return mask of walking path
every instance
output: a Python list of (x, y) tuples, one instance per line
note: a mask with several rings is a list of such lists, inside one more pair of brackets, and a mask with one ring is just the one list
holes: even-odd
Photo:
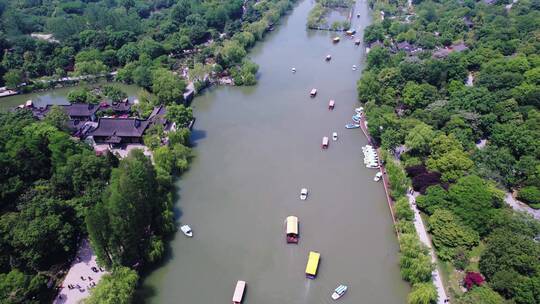
[[(434, 250), (419, 211), (416, 206), (415, 198), (420, 193), (415, 192), (412, 194), (408, 193), (407, 195), (409, 199), (409, 204), (414, 213), (415, 218), (414, 223), (415, 229), (420, 240), (424, 244), (429, 248), (429, 252), (433, 263), (436, 265), (436, 257), (434, 253)], [(437, 265), (432, 272), (432, 279), (438, 294), (438, 304), (444, 304), (449, 303), (444, 301), (448, 299), (438, 267)], [(393, 206), (393, 202), (389, 194), (389, 184), (384, 166), (382, 163), (380, 169), (383, 174), (383, 183), (392, 217), (395, 227), (395, 219), (392, 206)], [(367, 128), (367, 122), (364, 115), (362, 115), (360, 123), (361, 129), (371, 145), (372, 141)], [(376, 150), (380, 160), (381, 158), (382, 160), (379, 149)]]
[(96, 262), (96, 257), (93, 252), (87, 239), (83, 241), (77, 253), (76, 259), (73, 262), (60, 288), (60, 290), (57, 296), (53, 302), (53, 304), (75, 304), (89, 296), (89, 290), (99, 282), (103, 275), (108, 272), (100, 270), (100, 269)]
[[(419, 211), (416, 205), (415, 199), (419, 194), (417, 191), (412, 194), (408, 193), (407, 195), (409, 199), (409, 204), (411, 208), (414, 212), (414, 225), (418, 236), (421, 242), (429, 248), (429, 252), (433, 262), (436, 266), (436, 258), (432, 245)], [(432, 276), (433, 282), (437, 290), (438, 296), (438, 304), (446, 304), (445, 300), (448, 299), (440, 274), (438, 267), (437, 265), (432, 272)]]
[(535, 219), (540, 220), (540, 209), (534, 209), (519, 201), (514, 198), (511, 193), (506, 193), (505, 200), (505, 202), (515, 210), (525, 212), (529, 214), (535, 218)]

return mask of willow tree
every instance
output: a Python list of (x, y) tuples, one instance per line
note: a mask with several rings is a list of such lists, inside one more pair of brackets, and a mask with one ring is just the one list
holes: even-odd
[(107, 266), (115, 265), (136, 266), (146, 262), (153, 262), (159, 259), (163, 252), (163, 237), (174, 229), (168, 196), (161, 191), (156, 178), (156, 172), (149, 158), (144, 155), (141, 150), (133, 150), (128, 157), (121, 161), (118, 168), (113, 170), (108, 191), (103, 200), (88, 213), (87, 222), (89, 236), (99, 258)]

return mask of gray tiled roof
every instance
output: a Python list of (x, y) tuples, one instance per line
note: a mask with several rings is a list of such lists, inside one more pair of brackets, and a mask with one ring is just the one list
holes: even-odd
[(97, 128), (93, 130), (88, 133), (89, 136), (111, 136), (115, 135), (121, 137), (141, 137), (148, 126), (150, 122), (146, 120), (142, 120), (131, 118), (100, 118), (98, 122)]

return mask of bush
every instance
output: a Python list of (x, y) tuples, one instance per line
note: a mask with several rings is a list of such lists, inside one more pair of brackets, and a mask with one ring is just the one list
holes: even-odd
[(481, 274), (477, 272), (467, 272), (464, 281), (464, 286), (469, 290), (475, 286), (480, 286), (484, 284), (485, 280)]
[(538, 187), (532, 186), (528, 186), (521, 189), (520, 189), (518, 193), (517, 198), (525, 203), (534, 205), (536, 204), (540, 204), (540, 190)]

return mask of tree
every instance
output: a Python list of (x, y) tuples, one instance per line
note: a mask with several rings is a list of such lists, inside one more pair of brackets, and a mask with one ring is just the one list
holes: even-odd
[(3, 77), (6, 87), (10, 89), (16, 89), (23, 81), (23, 75), (21, 70), (13, 69), (14, 70), (9, 70)]
[(502, 229), (496, 231), (487, 238), (485, 250), (481, 256), (479, 265), (482, 273), (489, 281), (499, 272), (504, 271), (513, 271), (521, 275), (529, 276), (533, 276), (538, 274), (540, 270), (539, 266), (538, 256), (540, 256), (540, 246), (531, 238), (518, 234), (512, 232), (506, 229)]
[(235, 65), (241, 63), (242, 59), (246, 56), (246, 52), (244, 48), (235, 40), (225, 41), (222, 48), (220, 49), (219, 54), (222, 59), (224, 67), (230, 67)]
[(169, 71), (164, 69), (159, 69), (153, 72), (152, 83), (152, 89), (160, 101), (165, 104), (169, 104), (178, 103), (183, 101), (183, 93), (186, 87), (185, 82), (181, 78)]
[(92, 75), (100, 75), (104, 73), (108, 72), (108, 67), (103, 64), (103, 62), (96, 60), (92, 61), (88, 61), (78, 62), (75, 65), (75, 75), (79, 76)]
[(38, 303), (35, 300), (46, 287), (47, 280), (45, 276), (41, 275), (31, 276), (24, 273), (16, 269), (14, 269), (7, 273), (0, 273), (0, 297), (3, 299), (4, 303)]
[(466, 224), (478, 232), (481, 236), (486, 235), (489, 231), (489, 226), (487, 225), (495, 215), (497, 211), (502, 205), (502, 201), (504, 194), (493, 186), (475, 175), (471, 175), (460, 178), (455, 184), (450, 187), (449, 194), (449, 200), (452, 204), (452, 211)]
[(118, 102), (123, 100), (128, 97), (126, 93), (121, 89), (117, 86), (109, 85), (103, 87), (103, 93), (110, 101), (114, 102)]
[(408, 148), (422, 154), (429, 152), (430, 144), (434, 136), (434, 133), (431, 126), (429, 126), (423, 123), (420, 123), (414, 127), (407, 135), (405, 139), (405, 144)]
[(126, 267), (118, 267), (113, 270), (112, 274), (106, 274), (96, 286), (96, 287), (90, 290), (90, 296), (82, 301), (85, 304), (128, 304), (132, 302), (133, 297), (139, 277), (137, 272)]
[(165, 117), (169, 120), (175, 123), (179, 128), (186, 127), (190, 123), (193, 118), (193, 113), (191, 107), (187, 107), (181, 104), (179, 105), (174, 104), (166, 106), (166, 113)]
[(504, 300), (501, 296), (489, 288), (489, 287), (484, 286), (480, 287), (474, 287), (463, 295), (462, 297), (458, 298), (457, 303), (460, 304), (503, 304)]
[(435, 185), (427, 188), (425, 194), (417, 197), (416, 202), (418, 207), (429, 215), (433, 214), (436, 210), (441, 209), (446, 209), (450, 208), (451, 204), (449, 200), (448, 193), (439, 185)]
[(538, 205), (540, 208), (540, 190), (538, 187), (534, 186), (528, 186), (519, 190), (517, 198), (528, 204), (532, 205)]
[(172, 218), (165, 218), (163, 214), (168, 213), (168, 205), (163, 193), (159, 191), (155, 170), (150, 161), (140, 150), (132, 150), (128, 156), (121, 161), (118, 169), (113, 170), (109, 190), (105, 199), (97, 204), (87, 217), (87, 223), (90, 239), (94, 247), (99, 248), (96, 253), (101, 261), (105, 262), (107, 266), (114, 264), (132, 266), (147, 262), (155, 262), (159, 257), (152, 254), (156, 249), (162, 246), (161, 238), (171, 231)]
[(395, 204), (395, 209), (396, 217), (400, 220), (412, 221), (414, 218), (414, 213), (409, 205), (409, 203), (406, 197), (400, 197)]
[(407, 300), (407, 304), (433, 304), (437, 303), (438, 295), (437, 291), (433, 283), (429, 282), (430, 283), (422, 283), (414, 284), (411, 293), (409, 293)]
[(452, 212), (447, 210), (437, 209), (429, 219), (429, 229), (433, 236), (433, 242), (438, 251), (438, 256), (444, 260), (450, 260), (454, 257), (456, 248), (463, 248), (470, 249), (479, 244), (479, 236), (475, 231), (468, 227), (463, 225), (457, 220)]
[(407, 281), (413, 284), (422, 283), (431, 281), (431, 274), (433, 267), (428, 250), (419, 240), (415, 234), (403, 234), (400, 239), (400, 245), (401, 253), (400, 260), (401, 276)]
[(411, 108), (421, 108), (426, 106), (430, 104), (436, 100), (438, 96), (437, 88), (431, 85), (426, 83), (418, 84), (414, 82), (410, 81), (406, 83), (403, 92), (403, 103)]
[(442, 180), (447, 181), (455, 181), (465, 175), (474, 165), (473, 161), (469, 159), (465, 153), (459, 150), (453, 150), (442, 155), (438, 159), (432, 158), (428, 158), (427, 165), (429, 169), (442, 173)]
[(69, 117), (62, 107), (57, 105), (53, 105), (47, 114), (44, 121), (60, 130), (67, 130), (68, 125), (67, 124), (69, 120)]

